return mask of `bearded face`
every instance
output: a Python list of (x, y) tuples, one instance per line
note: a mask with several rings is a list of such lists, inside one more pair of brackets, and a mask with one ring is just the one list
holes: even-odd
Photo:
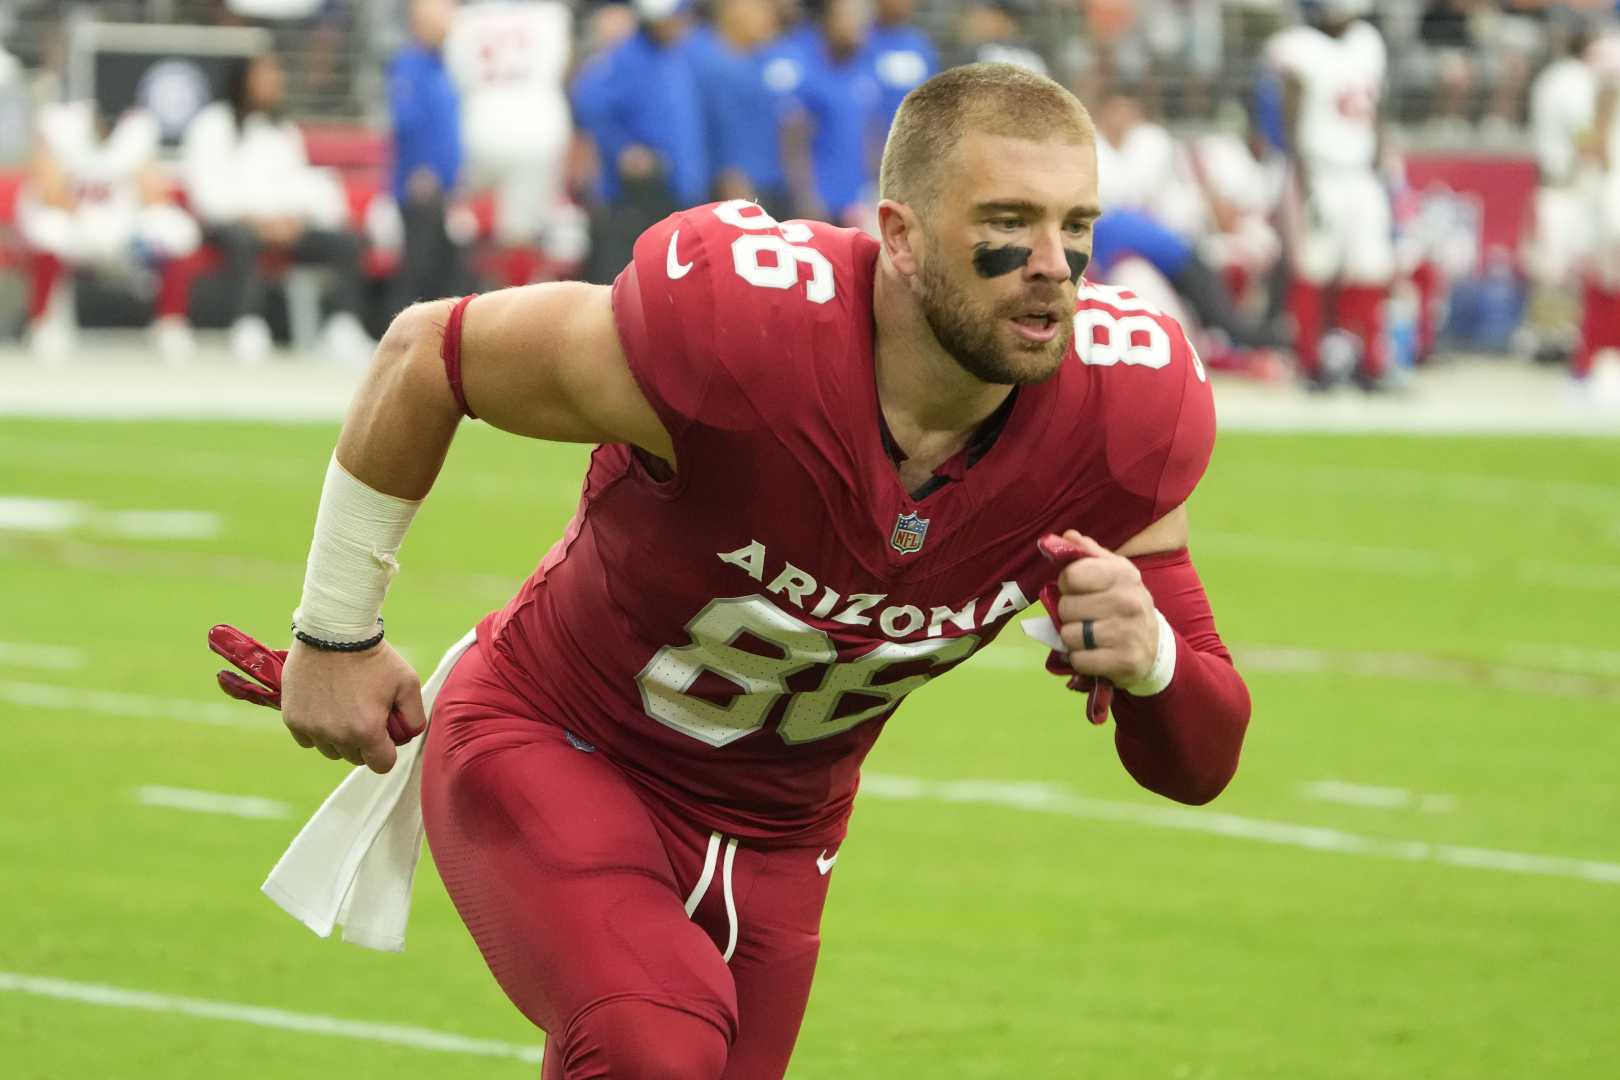
[[(948, 254), (930, 237), (930, 257), (924, 261), (918, 279), (918, 297), (921, 310), (940, 346), (967, 372), (985, 383), (1004, 385), (1038, 383), (1051, 377), (1058, 369), (1073, 337), (1073, 298), (1063, 282), (1044, 279), (1022, 281), (1013, 275), (992, 281), (983, 280), (966, 260), (956, 270), (947, 265)], [(1041, 341), (1042, 327), (1050, 327), (1050, 340)], [(1011, 297), (1005, 295), (1010, 285), (1016, 290)]]

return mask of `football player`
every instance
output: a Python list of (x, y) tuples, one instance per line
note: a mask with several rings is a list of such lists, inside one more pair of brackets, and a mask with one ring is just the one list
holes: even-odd
[(1383, 310), (1395, 270), (1391, 201), (1378, 173), (1380, 144), (1378, 122), (1386, 62), (1385, 45), (1377, 30), (1360, 18), (1369, 7), (1365, 0), (1317, 0), (1303, 5), (1307, 22), (1278, 32), (1265, 46), (1265, 61), (1283, 83), (1287, 150), (1292, 170), (1293, 187), (1286, 215), (1291, 273), (1288, 306), (1296, 325), (1296, 352), (1308, 387), (1324, 386), (1320, 349), (1325, 329), (1337, 328), (1360, 338), (1360, 383), (1369, 390), (1380, 386), (1388, 359)]
[(1212, 800), (1234, 774), (1250, 707), (1189, 556), (1186, 500), (1205, 469), (1215, 430), (1204, 367), (1176, 324), (1126, 291), (1090, 285), (1084, 276), (1098, 201), (1093, 126), (1079, 102), (1057, 83), (1007, 64), (959, 66), (923, 83), (900, 107), (881, 165), (880, 237), (816, 222), (779, 222), (741, 199), (683, 210), (646, 232), (613, 287), (561, 282), (415, 306), (395, 319), (355, 400), (329, 468), (282, 694), (283, 717), (299, 744), (383, 772), (425, 720), (416, 675), (382, 638), (379, 613), (401, 540), (465, 416), (529, 437), (596, 443), (577, 515), (512, 602), (483, 621), (437, 696), (426, 741), (422, 796), (430, 848), (453, 900), (504, 991), (548, 1036), (543, 1077), (768, 1080), (784, 1075), (809, 994), (824, 903), (867, 751), (904, 697), (989, 644), (1035, 596), (1046, 602), (1053, 668), (1090, 693), (1092, 719), (1102, 721), (1111, 698), (1118, 757), (1144, 787), (1188, 804)]
[(171, 186), (158, 165), (161, 133), (157, 119), (145, 109), (131, 109), (110, 124), (90, 100), (44, 105), (36, 119), (36, 139), (17, 207), (18, 230), (30, 250), (33, 281), (28, 332), (31, 348), (42, 361), (58, 361), (72, 350), (77, 327), (70, 276), (74, 270), (93, 270), (140, 284), (144, 274), (160, 279), (153, 328), (154, 342), (166, 363), (188, 361), (194, 349), (186, 309), (186, 275), (180, 261), (198, 249), (202, 233), (195, 220), (174, 202)]
[[(1582, 297), (1581, 341), (1573, 359), (1572, 373), (1578, 382), (1589, 382), (1600, 356), (1620, 349), (1620, 33), (1611, 32), (1598, 38), (1587, 51), (1597, 88), (1592, 135), (1600, 178), (1596, 181), (1596, 225), (1591, 262)], [(1615, 391), (1605, 383), (1600, 387), (1605, 398)]]

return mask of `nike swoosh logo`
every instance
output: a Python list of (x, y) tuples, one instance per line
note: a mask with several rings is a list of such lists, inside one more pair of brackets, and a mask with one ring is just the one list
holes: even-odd
[(826, 876), (838, 860), (839, 854), (835, 853), (829, 858), (824, 850), (816, 859), (816, 864), (821, 875)]
[(677, 280), (685, 276), (693, 268), (693, 263), (689, 262), (682, 264), (679, 259), (677, 246), (679, 233), (677, 229), (671, 236), (667, 255), (666, 266), (667, 276), (673, 280)]

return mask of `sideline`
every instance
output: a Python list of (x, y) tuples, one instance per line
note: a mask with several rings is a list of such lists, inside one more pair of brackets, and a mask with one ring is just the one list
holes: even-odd
[[(37, 366), (19, 347), (0, 348), (0, 415), (46, 418), (118, 420), (159, 419), (333, 422), (342, 418), (361, 373), (285, 352), (263, 368), (243, 369), (231, 363), (220, 335), (200, 334), (197, 362), (177, 369), (157, 364), (142, 335), (113, 332), (86, 333), (75, 363), (52, 368)], [(1420, 371), (1409, 392), (1372, 398), (1347, 390), (1316, 398), (1291, 385), (1217, 376), (1213, 382), (1222, 430), (1296, 433), (1462, 435), (1620, 436), (1620, 410), (1580, 399), (1563, 373), (1490, 358), (1462, 356)]]

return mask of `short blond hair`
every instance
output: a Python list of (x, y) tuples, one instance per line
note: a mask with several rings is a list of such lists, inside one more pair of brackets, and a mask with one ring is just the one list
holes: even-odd
[(896, 115), (883, 152), (879, 181), (879, 196), (921, 209), (930, 206), (941, 190), (947, 160), (968, 131), (1022, 138), (1061, 138), (1082, 146), (1094, 142), (1095, 130), (1088, 111), (1070, 91), (1052, 79), (1007, 63), (975, 63), (945, 70), (912, 90), (904, 99)]

